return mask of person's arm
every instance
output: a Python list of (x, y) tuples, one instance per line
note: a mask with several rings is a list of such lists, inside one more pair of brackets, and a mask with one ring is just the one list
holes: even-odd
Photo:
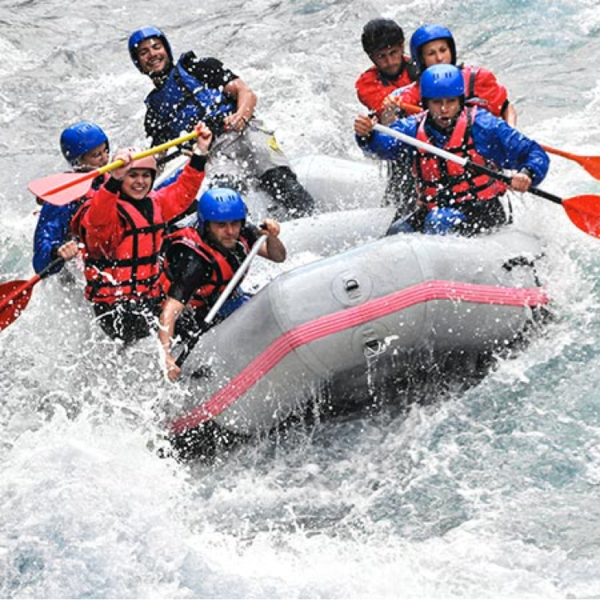
[(501, 167), (518, 171), (513, 176), (513, 181), (510, 185), (517, 191), (526, 191), (532, 185), (539, 185), (546, 176), (549, 166), (549, 158), (547, 154), (538, 143), (511, 127), (503, 120), (492, 115), (486, 111), (479, 109), (473, 124), (473, 138), (477, 152)]
[(171, 353), (174, 336), (175, 326), (177, 320), (185, 307), (185, 304), (174, 298), (168, 297), (165, 302), (160, 317), (160, 321), (158, 335), (165, 357), (165, 365), (167, 377), (171, 381), (175, 381), (181, 373), (180, 367), (176, 364), (176, 360)]
[(253, 115), (257, 102), (257, 96), (247, 85), (242, 79), (238, 77), (227, 84), (224, 89), (225, 94), (236, 99), (236, 112), (227, 116), (224, 120), (225, 127), (229, 130), (241, 131), (246, 127)]
[(280, 263), (286, 260), (286, 249), (279, 237), (280, 231), (280, 225), (275, 219), (265, 219), (258, 228), (258, 235), (261, 236), (266, 234), (267, 236), (266, 242), (258, 252), (259, 255), (274, 262)]
[[(34, 245), (33, 266), (36, 273), (40, 273), (44, 269), (58, 256), (60, 248), (64, 245), (67, 240), (69, 232), (69, 224), (72, 211), (70, 205), (56, 206), (46, 203), (42, 207), (34, 235)], [(60, 264), (52, 270), (52, 274), (59, 272), (64, 265)]]
[(518, 115), (515, 106), (507, 100), (506, 104), (502, 112), (502, 118), (505, 120), (507, 124), (514, 128), (516, 128)]
[(169, 221), (186, 211), (197, 196), (205, 176), (205, 168), (210, 144), (212, 140), (212, 131), (201, 122), (195, 127), (198, 134), (190, 162), (186, 164), (183, 170), (174, 182), (153, 192), (152, 196), (153, 200), (160, 204), (164, 221)]
[(508, 92), (506, 88), (499, 83), (495, 75), (490, 71), (481, 67), (471, 67), (475, 70), (474, 87), (473, 91), (475, 98), (484, 102), (480, 105), (495, 116), (503, 118), (511, 127), (516, 127), (517, 121), (517, 111), (508, 98)]
[(95, 258), (112, 256), (124, 235), (124, 225), (118, 215), (117, 204), (122, 182), (111, 177), (104, 186), (94, 193), (87, 202), (87, 210), (84, 215), (77, 232), (82, 238), (90, 255)]
[(169, 277), (171, 281), (167, 299), (164, 304), (160, 317), (159, 338), (165, 354), (165, 362), (167, 375), (170, 381), (174, 381), (179, 376), (181, 371), (171, 353), (177, 320), (197, 289), (201, 287), (211, 280), (212, 274), (212, 265), (207, 261), (200, 258), (195, 251), (182, 243), (174, 243), (167, 251), (167, 262), (169, 266)]
[[(373, 130), (374, 125), (377, 123), (377, 119), (369, 117), (365, 115), (360, 115), (355, 119), (354, 128), (358, 145), (368, 154), (373, 154), (382, 159), (387, 160), (396, 160), (402, 152), (406, 150), (407, 146), (399, 140), (385, 134)], [(415, 117), (409, 117), (395, 121), (391, 126), (391, 128), (410, 136), (415, 137), (417, 133), (418, 123)]]

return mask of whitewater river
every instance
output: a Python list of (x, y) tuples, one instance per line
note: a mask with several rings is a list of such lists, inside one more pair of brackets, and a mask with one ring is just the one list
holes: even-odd
[[(251, 445), (214, 464), (182, 464), (158, 457), (150, 445), (160, 434), (160, 406), (186, 391), (163, 381), (157, 366), (155, 345), (149, 340), (124, 355), (98, 331), (79, 292), (67, 292), (57, 277), (38, 284), (26, 312), (0, 336), (0, 598), (240, 598), (244, 597), (301, 598), (583, 598), (600, 597), (600, 242), (575, 228), (561, 207), (531, 195), (513, 199), (520, 226), (545, 238), (549, 260), (548, 287), (556, 320), (518, 357), (505, 361), (476, 388), (404, 413), (390, 408), (377, 413), (331, 420)], [(355, 77), (369, 65), (359, 43), (363, 23), (379, 14), (399, 20), (408, 34), (425, 21), (445, 24), (455, 32), (460, 60), (489, 67), (510, 90), (523, 132), (549, 145), (583, 154), (600, 155), (600, 72), (600, 9), (597, 0), (423, 0), (386, 2), (361, 0), (146, 1), (0, 0), (0, 281), (29, 278), (37, 206), (26, 188), (28, 181), (65, 169), (57, 138), (65, 125), (85, 117), (100, 123), (115, 146), (142, 144), (143, 99), (151, 84), (130, 63), (126, 42), (131, 30), (151, 24), (164, 28), (177, 54), (189, 49), (221, 58), (259, 94), (259, 113), (275, 130), (290, 158), (316, 153), (358, 159), (351, 121), (360, 109), (353, 90)], [(600, 184), (575, 163), (554, 157), (544, 188), (562, 197), (600, 192)]]

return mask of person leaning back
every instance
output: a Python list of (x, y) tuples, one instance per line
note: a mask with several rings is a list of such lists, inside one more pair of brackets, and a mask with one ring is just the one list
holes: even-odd
[(208, 168), (211, 175), (218, 174), (219, 169), (241, 174), (245, 181), (253, 180), (293, 217), (310, 215), (314, 209), (314, 200), (298, 181), (287, 159), (274, 138), (254, 116), (257, 97), (244, 81), (214, 57), (199, 58), (191, 51), (184, 53), (175, 63), (169, 42), (162, 31), (154, 27), (145, 27), (133, 32), (129, 39), (129, 52), (134, 65), (152, 80), (154, 88), (145, 99), (147, 108), (145, 123), (146, 133), (155, 145), (177, 137), (200, 120), (205, 121), (215, 135)]

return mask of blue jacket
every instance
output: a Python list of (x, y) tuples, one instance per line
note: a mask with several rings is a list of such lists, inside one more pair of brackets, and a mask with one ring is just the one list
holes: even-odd
[[(483, 109), (478, 108), (472, 127), (472, 136), (476, 151), (483, 157), (492, 161), (501, 168), (519, 170), (525, 167), (529, 169), (533, 175), (533, 183), (537, 186), (546, 176), (549, 166), (549, 157), (538, 143), (525, 136), (502, 120)], [(367, 139), (356, 136), (357, 142), (366, 152), (374, 154), (383, 159), (393, 160), (399, 158), (400, 153), (409, 148), (414, 158), (415, 148), (375, 130)], [(419, 123), (417, 116), (412, 116), (396, 121), (389, 127), (411, 137), (416, 137)], [(443, 148), (449, 138), (427, 123), (424, 128), (437, 147)]]
[[(40, 273), (45, 268), (57, 257), (56, 252), (60, 246), (67, 242), (71, 238), (70, 225), (71, 218), (86, 198), (86, 196), (62, 206), (56, 206), (49, 203), (43, 203), (34, 235), (34, 244), (33, 267), (36, 273)], [(92, 189), (98, 189), (102, 184), (107, 176), (103, 175), (95, 178), (92, 184)], [(65, 263), (61, 263), (51, 270), (50, 274), (58, 273)]]
[[(42, 207), (34, 236), (34, 247), (33, 266), (36, 273), (40, 273), (45, 268), (57, 257), (56, 252), (61, 245), (68, 241), (69, 237), (69, 225), (72, 217), (75, 213), (81, 202), (73, 202), (59, 207), (46, 202)], [(61, 263), (50, 272), (55, 273), (60, 271), (65, 263)]]

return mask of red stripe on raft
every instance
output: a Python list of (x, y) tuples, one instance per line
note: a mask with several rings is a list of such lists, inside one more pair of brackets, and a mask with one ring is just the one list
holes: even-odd
[(448, 300), (482, 304), (516, 306), (539, 306), (548, 303), (546, 291), (541, 288), (507, 288), (437, 280), (422, 283), (360, 305), (323, 316), (301, 325), (287, 332), (277, 339), (225, 386), (203, 404), (177, 420), (171, 426), (173, 433), (180, 434), (209, 420), (220, 413), (232, 404), (292, 351), (301, 346), (420, 303), (435, 300)]

